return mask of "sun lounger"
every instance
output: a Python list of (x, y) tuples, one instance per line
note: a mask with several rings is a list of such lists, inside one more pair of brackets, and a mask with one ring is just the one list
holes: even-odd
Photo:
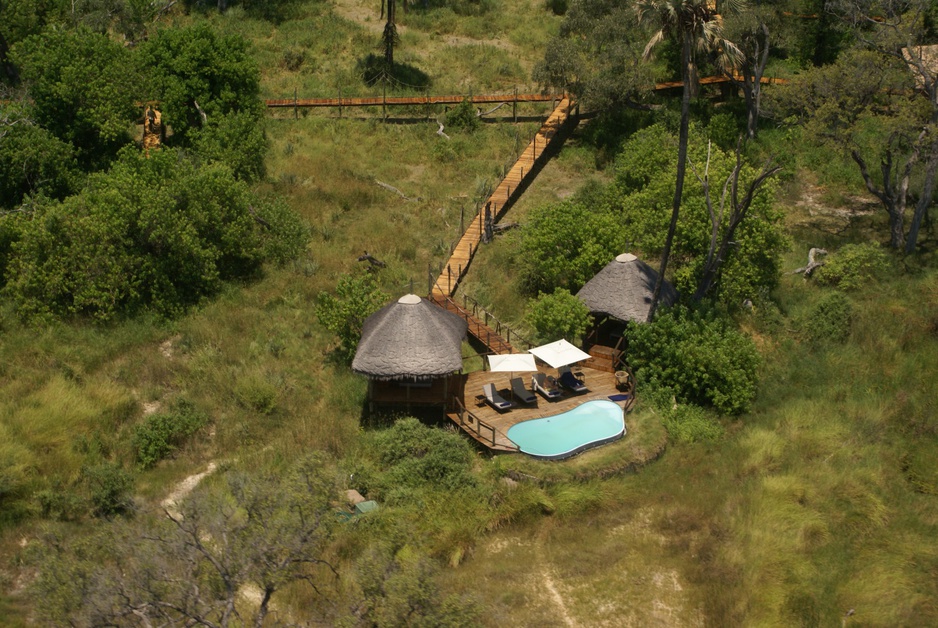
[(490, 383), (483, 386), (483, 390), (486, 401), (497, 410), (502, 411), (510, 409), (512, 405), (511, 403), (500, 396), (496, 390), (494, 384)]
[(521, 377), (516, 377), (511, 379), (511, 386), (514, 399), (526, 404), (531, 404), (536, 402), (536, 396), (524, 387), (523, 381)]
[(589, 391), (585, 385), (584, 382), (576, 378), (568, 368), (558, 369), (559, 381), (562, 386), (576, 393)]
[(543, 396), (548, 399), (557, 399), (563, 395), (553, 378), (548, 376), (545, 373), (539, 372), (532, 375), (532, 387)]

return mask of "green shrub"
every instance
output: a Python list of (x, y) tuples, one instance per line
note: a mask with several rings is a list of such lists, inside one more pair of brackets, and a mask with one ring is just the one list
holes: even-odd
[(569, 7), (569, 3), (568, 0), (546, 0), (545, 4), (548, 10), (549, 10), (555, 15), (561, 16), (566, 14)]
[(801, 320), (801, 327), (808, 339), (816, 343), (832, 342), (837, 343), (844, 342), (849, 337), (853, 316), (853, 305), (843, 292), (832, 292), (823, 296), (818, 302)]
[(384, 305), (388, 297), (379, 288), (373, 275), (369, 273), (361, 273), (357, 275), (343, 275), (336, 285), (336, 294), (320, 293), (316, 312), (320, 322), (326, 329), (338, 336), (340, 341), (339, 353), (344, 360), (351, 361), (355, 354), (365, 320)]
[(245, 407), (262, 414), (270, 414), (275, 410), (278, 393), (277, 387), (262, 377), (255, 376), (239, 380), (235, 388), (235, 394), (240, 404)]
[(834, 286), (841, 290), (847, 291), (856, 290), (876, 280), (884, 275), (890, 267), (890, 259), (886, 252), (880, 246), (870, 243), (848, 244), (832, 254), (826, 259), (824, 265), (818, 268), (815, 277), (819, 283)]
[(680, 405), (665, 413), (664, 424), (672, 440), (685, 443), (704, 441), (713, 441), (719, 439), (724, 433), (724, 429), (720, 423), (704, 409), (694, 405)]
[(723, 414), (740, 414), (746, 412), (755, 396), (759, 356), (751, 339), (730, 327), (728, 321), (712, 313), (680, 306), (661, 312), (652, 323), (630, 325), (628, 333), (630, 359), (640, 386), (655, 389), (669, 389), (678, 402), (712, 407)]
[(87, 512), (87, 504), (83, 497), (71, 487), (64, 488), (55, 487), (41, 490), (35, 494), (35, 498), (39, 505), (40, 513), (43, 518), (61, 521), (74, 521)]
[(403, 500), (408, 491), (426, 486), (452, 491), (476, 486), (476, 481), (471, 472), (473, 457), (472, 451), (466, 440), (456, 433), (424, 425), (416, 418), (409, 417), (398, 420), (392, 427), (374, 434), (371, 440), (376, 456), (379, 472), (373, 488), (388, 501)]
[(466, 98), (457, 106), (447, 112), (445, 119), (446, 126), (471, 133), (475, 131), (481, 123), (475, 107), (469, 98)]
[(558, 288), (551, 294), (541, 293), (531, 304), (526, 318), (528, 323), (536, 331), (536, 340), (540, 343), (546, 343), (565, 338), (576, 344), (586, 331), (590, 322), (590, 315), (588, 307), (579, 299), (564, 288)]
[(208, 417), (203, 413), (197, 410), (191, 402), (184, 400), (178, 400), (170, 412), (153, 414), (135, 428), (132, 440), (138, 465), (142, 468), (148, 468), (172, 453), (190, 436), (207, 423)]
[(129, 512), (133, 506), (132, 493), (134, 486), (134, 477), (117, 463), (106, 462), (94, 466), (86, 467), (82, 470), (83, 481), (87, 487), (95, 516), (108, 517)]

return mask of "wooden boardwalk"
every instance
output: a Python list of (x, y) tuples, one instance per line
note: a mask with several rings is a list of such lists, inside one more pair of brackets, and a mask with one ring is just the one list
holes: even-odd
[[(725, 75), (716, 75), (718, 76), (703, 77), (698, 80), (698, 85), (724, 84), (731, 82), (731, 78)], [(654, 89), (657, 91), (683, 87), (683, 81), (673, 81), (667, 82), (656, 83)], [(786, 84), (790, 81), (786, 79), (770, 77), (762, 77), (760, 83), (767, 84), (773, 85), (778, 84)], [(733, 80), (742, 81), (742, 75), (736, 74)]]
[(477, 249), (484, 233), (485, 208), (489, 208), (494, 223), (509, 208), (519, 194), (519, 188), (522, 188), (534, 178), (538, 161), (569, 120), (573, 105), (570, 99), (565, 97), (560, 102), (531, 141), (522, 152), (518, 159), (482, 206), (482, 210), (470, 223), (466, 231), (454, 247), (450, 258), (432, 286), (431, 295), (434, 299), (453, 296)]
[(268, 108), (306, 108), (329, 107), (356, 107), (398, 105), (443, 105), (459, 104), (468, 98), (472, 103), (481, 104), (531, 102), (554, 102), (563, 96), (547, 94), (489, 94), (479, 95), (403, 96), (350, 97), (301, 99), (295, 98), (289, 99), (268, 99), (264, 101)]
[(479, 340), (491, 354), (504, 354), (513, 353), (514, 349), (510, 343), (510, 330), (508, 330), (509, 339), (503, 338), (499, 332), (493, 329), (475, 317), (471, 311), (460, 305), (450, 297), (437, 294), (430, 294), (430, 300), (444, 309), (453, 313), (466, 320), (468, 327), (468, 333)]

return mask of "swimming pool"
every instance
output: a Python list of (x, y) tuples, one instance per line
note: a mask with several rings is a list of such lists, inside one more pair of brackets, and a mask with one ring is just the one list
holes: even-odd
[(549, 417), (521, 422), (509, 428), (507, 435), (523, 452), (536, 457), (548, 459), (560, 459), (572, 456), (586, 449), (619, 439), (625, 434), (624, 415), (622, 408), (614, 402), (605, 400), (594, 400), (582, 404), (567, 412)]

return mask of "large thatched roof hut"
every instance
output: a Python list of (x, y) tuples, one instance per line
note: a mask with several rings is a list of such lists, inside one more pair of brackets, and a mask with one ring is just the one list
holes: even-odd
[[(371, 379), (370, 394), (372, 400), (381, 402), (436, 403), (445, 401), (449, 375), (462, 370), (462, 341), (466, 337), (467, 323), (461, 318), (416, 295), (408, 294), (378, 311), (365, 321), (361, 339), (352, 364), (352, 370)], [(412, 393), (410, 388), (420, 388), (419, 393)]]
[[(577, 295), (587, 306), (592, 313), (608, 316), (621, 321), (631, 321), (644, 322), (648, 315), (658, 274), (654, 269), (634, 255), (626, 253), (618, 256), (584, 285)], [(669, 306), (677, 301), (677, 292), (669, 282), (665, 281), (661, 289), (660, 305)]]

